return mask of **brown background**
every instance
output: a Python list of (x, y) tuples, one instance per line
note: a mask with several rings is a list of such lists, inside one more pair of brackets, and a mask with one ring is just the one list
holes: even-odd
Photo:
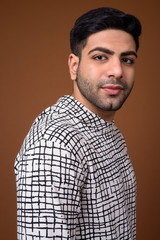
[(0, 6), (0, 57), (1, 61), (0, 76), (0, 105), (1, 136), (0, 183), (0, 239), (7, 240), (16, 240), (16, 191), (14, 171), (14, 160), (19, 150), (23, 140), (36, 116), (44, 109), (50, 105), (54, 104), (59, 97), (65, 94), (71, 94), (72, 90), (72, 85), (68, 71), (67, 60), (69, 52), (69, 32), (76, 18), (85, 12), (93, 8), (105, 6), (111, 6), (136, 15), (141, 21), (143, 25), (143, 33), (141, 39), (136, 78), (136, 82), (134, 90), (130, 97), (122, 109), (118, 112), (115, 120), (126, 139), (128, 145), (128, 149), (136, 173), (138, 186), (137, 209), (137, 240), (146, 240), (159, 239), (160, 234), (159, 219), (160, 214), (159, 201), (159, 148), (159, 125), (160, 121), (159, 106), (160, 86), (159, 61), (160, 57), (159, 12), (159, 0), (136, 0), (132, 1), (124, 0), (45, 0), (1, 1)]

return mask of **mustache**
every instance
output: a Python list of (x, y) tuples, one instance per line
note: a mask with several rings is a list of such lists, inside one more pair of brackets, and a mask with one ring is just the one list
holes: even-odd
[(100, 87), (100, 88), (104, 86), (105, 85), (110, 84), (115, 85), (119, 85), (123, 87), (124, 89), (128, 88), (128, 84), (120, 79), (116, 79), (112, 78), (113, 79), (104, 79), (100, 80), (99, 84), (98, 82), (98, 87)]

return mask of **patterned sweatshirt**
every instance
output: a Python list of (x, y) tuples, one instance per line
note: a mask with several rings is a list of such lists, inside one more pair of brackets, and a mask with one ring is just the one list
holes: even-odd
[(132, 240), (136, 239), (136, 181), (132, 165), (128, 156), (125, 140), (119, 130), (113, 122), (108, 122), (96, 115), (71, 96), (67, 95), (59, 99), (56, 104), (42, 112), (34, 122), (24, 142), (15, 162), (15, 167), (17, 190), (17, 228), (18, 240), (44, 240), (46, 239), (65, 240), (83, 239), (88, 240)]

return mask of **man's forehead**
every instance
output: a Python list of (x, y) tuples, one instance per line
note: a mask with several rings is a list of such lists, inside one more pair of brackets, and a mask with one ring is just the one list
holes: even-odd
[(90, 49), (98, 47), (105, 47), (109, 48), (120, 47), (127, 47), (131, 49), (129, 50), (134, 50), (136, 49), (136, 45), (132, 35), (122, 30), (114, 29), (108, 29), (98, 32), (94, 33), (87, 38), (86, 44), (84, 48)]

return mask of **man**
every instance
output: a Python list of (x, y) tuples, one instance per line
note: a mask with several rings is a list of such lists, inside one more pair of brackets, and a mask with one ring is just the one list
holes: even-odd
[(47, 239), (91, 239), (102, 240), (121, 239), (125, 240), (136, 239), (136, 184), (134, 172), (128, 156), (125, 142), (123, 137), (115, 125), (113, 120), (116, 111), (121, 107), (131, 91), (134, 83), (135, 65), (141, 30), (141, 26), (138, 20), (133, 16), (111, 8), (99, 8), (88, 12), (77, 20), (70, 34), (72, 52), (69, 57), (69, 65), (70, 75), (73, 82), (73, 95), (61, 97), (55, 105), (47, 109), (36, 119), (31, 128), (16, 159), (15, 167), (17, 186), (17, 203), (18, 207), (17, 214), (18, 239), (28, 240)]

